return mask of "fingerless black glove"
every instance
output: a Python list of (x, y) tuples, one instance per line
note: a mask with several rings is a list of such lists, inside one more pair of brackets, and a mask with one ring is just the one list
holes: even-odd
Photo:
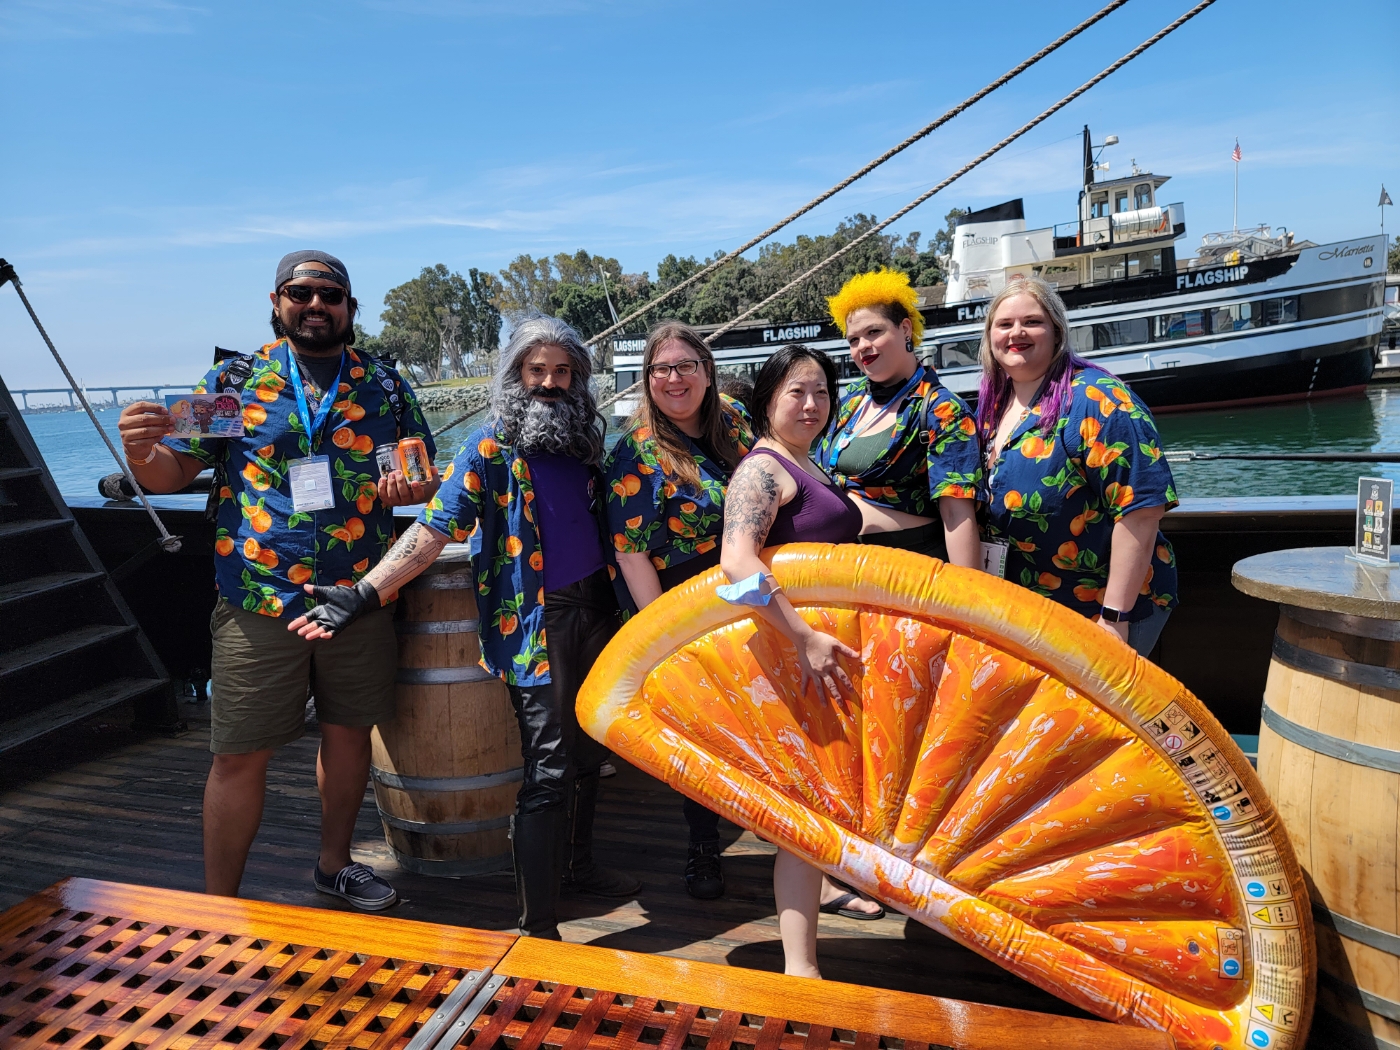
[(306, 613), (307, 621), (318, 624), (328, 631), (338, 633), (364, 613), (380, 606), (379, 596), (375, 588), (365, 579), (352, 586), (314, 587), (312, 594), (318, 603)]

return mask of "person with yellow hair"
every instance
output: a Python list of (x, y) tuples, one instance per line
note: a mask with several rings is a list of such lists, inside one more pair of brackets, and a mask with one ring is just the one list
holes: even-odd
[(817, 446), (815, 458), (858, 500), (865, 522), (858, 542), (897, 547), (973, 568), (981, 568), (981, 550), (976, 518), (976, 500), (983, 474), (974, 418), (966, 403), (942, 385), (934, 369), (921, 363), (915, 351), (923, 336), (923, 320), (916, 292), (905, 273), (884, 269), (852, 276), (828, 303), (831, 316), (848, 340), (853, 361), (863, 374), (842, 396), (833, 424)]

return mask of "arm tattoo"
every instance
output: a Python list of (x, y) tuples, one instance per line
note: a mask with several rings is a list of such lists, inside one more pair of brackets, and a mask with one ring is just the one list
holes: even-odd
[(390, 562), (407, 561), (419, 545), (421, 538), (419, 528), (419, 522), (415, 524), (396, 542), (386, 554), (382, 562)]
[(381, 596), (394, 592), (417, 576), (429, 565), (433, 563), (447, 542), (447, 538), (416, 521), (394, 545), (379, 564), (365, 577)]
[(780, 496), (778, 483), (774, 474), (758, 462), (750, 461), (740, 467), (731, 480), (725, 497), (723, 538), (726, 545), (746, 540), (759, 549), (763, 546), (777, 514)]

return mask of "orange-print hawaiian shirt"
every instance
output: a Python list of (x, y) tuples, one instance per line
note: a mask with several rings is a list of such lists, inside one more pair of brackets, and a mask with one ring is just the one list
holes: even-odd
[[(990, 471), (985, 523), (989, 537), (1009, 541), (1005, 577), (1090, 617), (1097, 616), (1108, 577), (1113, 525), (1124, 515), (1138, 509), (1178, 504), (1172, 474), (1163, 455), (1152, 415), (1115, 376), (1093, 367), (1078, 370), (1072, 380), (1072, 402), (1051, 435), (1041, 434), (1039, 399), (1011, 435)], [(1177, 604), (1177, 574), (1174, 552), (1159, 531), (1141, 593), (1129, 616), (1134, 621), (1148, 617), (1155, 607), (1170, 608)]]
[[(615, 551), (626, 553), (648, 553), (657, 570), (679, 565), (714, 549), (720, 542), (723, 524), (723, 504), (730, 473), (722, 463), (709, 458), (697, 442), (685, 439), (700, 471), (701, 483), (699, 491), (686, 490), (676, 478), (665, 471), (655, 439), (646, 428), (634, 424), (618, 440), (602, 466), (607, 486), (606, 511), (608, 528)], [(754, 443), (746, 414), (739, 404), (720, 394), (731, 437), (738, 443), (741, 457)]]
[[(470, 433), (442, 477), (441, 488), (417, 519), (456, 542), (470, 541), (481, 629), (480, 638), (483, 665), (507, 683), (525, 687), (551, 682), (546, 640), (543, 546), (534, 510), (535, 492), (527, 460), (508, 444), (493, 423)], [(589, 483), (590, 499), (595, 499), (602, 478), (594, 469)]]
[(974, 420), (965, 402), (941, 384), (935, 372), (925, 368), (920, 378), (893, 409), (897, 420), (889, 432), (889, 445), (871, 467), (859, 475), (843, 475), (835, 461), (841, 453), (837, 438), (866, 401), (870, 383), (864, 376), (850, 385), (842, 396), (831, 425), (817, 443), (813, 458), (848, 490), (876, 504), (930, 519), (938, 517), (937, 500), (941, 497), (978, 498), (983, 474)]
[[(395, 539), (393, 512), (378, 501), (375, 447), (409, 436), (423, 438), (431, 458), (436, 448), (410, 387), (390, 366), (366, 354), (348, 350), (332, 407), (314, 446), (289, 383), (289, 344), (284, 340), (263, 346), (254, 356), (254, 368), (242, 390), (245, 435), (241, 438), (165, 438), (166, 445), (212, 466), (222, 459), (226, 481), (219, 495), (214, 572), (220, 596), (246, 610), (273, 617), (294, 618), (315, 604), (302, 588), (307, 583), (325, 586), (358, 582), (380, 559)], [(312, 454), (329, 458), (336, 506), (311, 513), (294, 513), (289, 484), (289, 464)], [(196, 393), (227, 388), (227, 363), (214, 366), (195, 388)], [(401, 432), (390, 399), (398, 398), (402, 406)], [(315, 401), (307, 387), (308, 405), (315, 414)]]

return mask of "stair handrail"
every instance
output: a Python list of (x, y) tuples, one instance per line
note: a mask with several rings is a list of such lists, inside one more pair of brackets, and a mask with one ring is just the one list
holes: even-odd
[(0, 258), (0, 288), (7, 282), (12, 283), (31, 319), (63, 373), (73, 391), (157, 529), (161, 548), (168, 553), (177, 553), (182, 547), (181, 538), (170, 533), (166, 528), (128, 466), (124, 456), (119, 452), (99, 420), (80, 384), (75, 379), (41, 322), (25, 294), (14, 266), (5, 260)]

